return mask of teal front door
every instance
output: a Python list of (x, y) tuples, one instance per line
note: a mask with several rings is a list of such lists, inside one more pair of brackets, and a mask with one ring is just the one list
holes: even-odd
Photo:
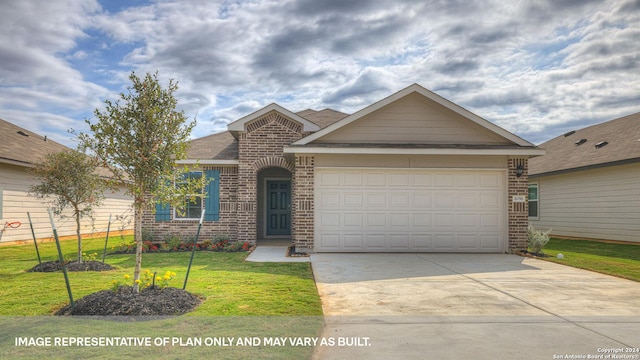
[(266, 182), (267, 194), (267, 198), (266, 203), (267, 207), (266, 214), (266, 235), (271, 236), (275, 236), (279, 235), (288, 236), (291, 234), (291, 180), (269, 180)]

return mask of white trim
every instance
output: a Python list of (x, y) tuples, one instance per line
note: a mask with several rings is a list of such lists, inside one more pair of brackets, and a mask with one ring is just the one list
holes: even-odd
[(472, 149), (450, 148), (369, 148), (347, 147), (334, 148), (332, 147), (294, 147), (286, 146), (283, 150), (284, 153), (317, 154), (380, 154), (403, 155), (486, 155), (541, 156), (545, 154), (545, 150), (536, 148), (510, 149)]
[(226, 127), (230, 131), (245, 131), (245, 126), (246, 124), (263, 116), (272, 111), (276, 111), (289, 118), (303, 125), (303, 131), (310, 132), (318, 131), (321, 128), (316, 124), (297, 115), (277, 104), (273, 103), (231, 123)]
[(238, 160), (225, 160), (205, 159), (201, 160), (197, 159), (186, 159), (184, 160), (178, 160), (177, 159), (176, 164), (181, 165), (239, 165), (240, 161)]
[(305, 145), (351, 123), (413, 93), (417, 93), (429, 99), (491, 131), (521, 146), (534, 146), (533, 144), (471, 112), (452, 102), (432, 92), (417, 84), (414, 84), (359, 111), (337, 122), (332, 124), (321, 130), (316, 132), (293, 143), (295, 145)]
[(540, 185), (539, 181), (533, 181), (528, 183), (527, 192), (527, 212), (529, 211), (528, 207), (530, 206), (531, 201), (528, 197), (529, 193), (529, 186), (534, 185), (536, 186), (537, 199), (535, 201), (537, 208), (537, 216), (528, 216), (528, 220), (537, 221), (541, 220), (540, 219)]

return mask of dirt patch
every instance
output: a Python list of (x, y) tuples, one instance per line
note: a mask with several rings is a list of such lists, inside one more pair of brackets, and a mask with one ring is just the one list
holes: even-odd
[(59, 315), (81, 315), (104, 316), (165, 316), (180, 315), (194, 310), (201, 302), (198, 297), (184, 290), (173, 288), (147, 288), (136, 294), (131, 286), (121, 286), (117, 292), (110, 290), (105, 290), (94, 293), (75, 301), (75, 310), (71, 312), (71, 306), (67, 305), (54, 314)]
[[(65, 264), (67, 271), (104, 271), (115, 270), (114, 266), (97, 261), (85, 261), (81, 263), (76, 261), (72, 261)], [(26, 271), (29, 272), (52, 272), (61, 271), (62, 267), (60, 261), (56, 260), (57, 261), (51, 261), (43, 262)]]

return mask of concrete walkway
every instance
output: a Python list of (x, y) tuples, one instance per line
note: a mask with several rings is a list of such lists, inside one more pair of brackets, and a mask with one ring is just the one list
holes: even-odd
[(245, 260), (253, 262), (309, 262), (311, 257), (288, 257), (287, 252), (288, 246), (268, 246), (258, 245), (254, 250)]
[(365, 358), (370, 359), (542, 359), (589, 358), (623, 358), (640, 359), (640, 351), (620, 352), (640, 346), (640, 283), (577, 269), (539, 260), (512, 255), (430, 254), (313, 254), (311, 258), (314, 274), (322, 301), (326, 324), (322, 337), (341, 339), (343, 346), (326, 346), (316, 348), (315, 359)]

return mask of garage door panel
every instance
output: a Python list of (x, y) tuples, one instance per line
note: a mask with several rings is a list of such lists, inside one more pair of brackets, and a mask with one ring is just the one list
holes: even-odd
[(385, 234), (367, 234), (365, 237), (368, 251), (383, 251), (387, 249), (386, 245), (387, 239)]
[(393, 234), (389, 235), (389, 250), (394, 251), (405, 250), (409, 250), (411, 249), (410, 244), (410, 235), (408, 234)]
[(410, 206), (410, 194), (405, 192), (390, 192), (392, 193), (388, 193), (389, 201), (389, 206), (392, 207), (397, 207), (405, 209), (408, 209)]
[(366, 203), (367, 207), (386, 207), (387, 205), (387, 197), (385, 193), (383, 192), (367, 192), (365, 196), (366, 196)]
[(412, 169), (316, 169), (315, 246), (316, 251), (377, 252), (411, 251), (432, 252), (500, 252), (506, 250), (506, 177), (503, 171), (443, 170)]
[(418, 190), (412, 194), (411, 201), (411, 205), (413, 210), (432, 209), (432, 196), (431, 192), (420, 190)]
[(423, 234), (417, 233), (411, 235), (412, 244), (412, 248), (415, 250), (428, 251), (433, 248), (432, 240), (432, 236), (429, 234)]
[(365, 247), (363, 245), (364, 243), (362, 234), (347, 234), (343, 236), (343, 241), (344, 241), (343, 245), (344, 249), (348, 249), (346, 250), (353, 249), (361, 250)]

